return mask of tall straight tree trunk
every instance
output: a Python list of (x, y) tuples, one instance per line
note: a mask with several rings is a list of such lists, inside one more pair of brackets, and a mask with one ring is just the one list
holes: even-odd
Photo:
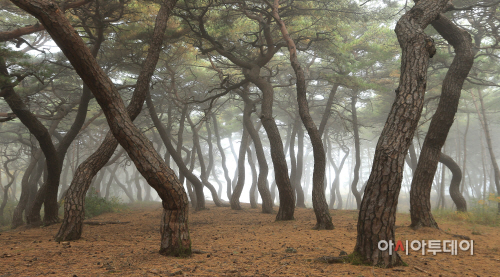
[(296, 203), (297, 207), (306, 208), (304, 191), (302, 187), (302, 183), (303, 178), (302, 178), (304, 166), (304, 131), (301, 126), (299, 121), (297, 121), (297, 144), (298, 148), (296, 162), (295, 188), (297, 194), (296, 195), (297, 198)]
[(324, 183), (326, 163), (326, 158), (321, 136), (313, 120), (309, 113), (306, 91), (306, 85), (304, 72), (297, 58), (297, 50), (294, 42), (291, 38), (284, 23), (278, 14), (279, 0), (275, 0), (272, 9), (272, 14), (278, 24), (283, 37), (288, 47), (291, 64), (297, 78), (296, 85), (298, 106), (301, 119), (309, 135), (313, 149), (314, 160), (313, 183), (312, 200), (317, 222), (314, 228), (318, 230), (334, 228), (326, 200), (324, 188)]
[(371, 172), (360, 208), (357, 227), (357, 239), (354, 251), (364, 262), (383, 267), (393, 267), (401, 264), (401, 259), (397, 252), (393, 255), (389, 255), (389, 251), (380, 251), (378, 245), (381, 240), (390, 241), (395, 241), (395, 218), (399, 192), (401, 187), (402, 175), (405, 157), (412, 140), (419, 121), (423, 106), (426, 87), (428, 63), (430, 58), (435, 54), (435, 48), (432, 40), (423, 30), (443, 12), (448, 2), (444, 0), (419, 0), (414, 7), (404, 14), (397, 23), (395, 30), (402, 51), (401, 60), (401, 70), (399, 86), (396, 90), (396, 95), (390, 112), (377, 144)]
[(357, 112), (356, 108), (357, 98), (358, 91), (352, 92), (351, 99), (351, 104), (352, 120), (354, 137), (355, 147), (355, 156), (354, 177), (351, 186), (351, 191), (355, 197), (357, 209), (359, 210), (361, 202), (361, 193), (357, 190), (357, 186), (359, 179), (361, 160), (360, 141), (358, 125), (357, 118)]
[[(191, 242), (187, 225), (188, 213), (188, 203), (186, 194), (174, 173), (164, 162), (148, 140), (132, 122), (131, 118), (116, 88), (112, 82), (99, 66), (82, 40), (55, 3), (51, 1), (41, 0), (30, 1), (22, 0), (11, 1), (34, 16), (41, 22), (83, 80), (91, 90), (104, 112), (111, 130), (150, 185), (157, 190), (163, 201), (164, 211), (160, 230), (161, 236), (160, 253), (166, 255), (191, 255)], [(176, 0), (163, 2), (159, 14), (163, 17), (157, 16), (157, 23), (164, 22), (165, 27), (170, 12), (175, 4)], [(150, 66), (149, 74), (140, 74), (137, 87), (149, 87), (149, 83), (158, 58), (159, 51)], [(160, 29), (155, 27), (155, 33), (153, 41), (157, 41), (158, 49), (162, 43), (162, 38), (165, 28)], [(139, 107), (141, 107), (147, 92), (147, 88), (142, 95)]]
[(435, 175), (441, 151), (454, 120), (460, 97), (463, 84), (472, 66), (474, 58), (474, 54), (472, 50), (472, 38), (466, 31), (458, 27), (450, 20), (442, 15), (431, 24), (439, 33), (444, 38), (454, 47), (456, 54), (442, 84), (442, 91), (439, 103), (431, 122), (421, 150), (417, 166), (412, 181), (410, 195), (411, 228), (430, 227), (439, 228), (431, 213), (430, 196), (433, 176)]

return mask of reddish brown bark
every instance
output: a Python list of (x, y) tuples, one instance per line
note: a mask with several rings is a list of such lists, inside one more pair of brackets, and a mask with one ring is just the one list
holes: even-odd
[(441, 14), (438, 19), (432, 22), (432, 26), (455, 48), (455, 56), (442, 84), (442, 91), (439, 103), (435, 113), (432, 119), (425, 139), (422, 148), (414, 175), (412, 181), (410, 195), (410, 201), (411, 227), (415, 228), (426, 227), (430, 227), (439, 228), (431, 213), (431, 208), (430, 197), (433, 179), (436, 171), (441, 153), (441, 149), (445, 143), (449, 130), (452, 126), (459, 102), (463, 84), (472, 66), (474, 57), (472, 49), (472, 38), (466, 31), (458, 27), (450, 20)]
[[(71, 63), (79, 75), (89, 87), (104, 112), (111, 130), (141, 173), (162, 198), (164, 211), (161, 228), (161, 242), (160, 253), (166, 255), (191, 255), (191, 243), (187, 224), (188, 214), (188, 203), (185, 191), (172, 170), (168, 168), (149, 141), (133, 123), (117, 90), (110, 79), (99, 66), (82, 40), (66, 18), (56, 4), (51, 1), (41, 0), (28, 1), (24, 0), (13, 0), (12, 2), (40, 20), (56, 43)], [(163, 7), (170, 11), (177, 1), (167, 1)], [(143, 82), (149, 83), (151, 73)], [(164, 15), (168, 17), (168, 12)]]

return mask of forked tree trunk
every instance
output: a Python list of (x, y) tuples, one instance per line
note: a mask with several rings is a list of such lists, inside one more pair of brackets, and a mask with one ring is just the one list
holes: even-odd
[(245, 105), (243, 117), (243, 121), (244, 125), (252, 140), (254, 145), (258, 163), (259, 167), (259, 174), (257, 178), (257, 187), (258, 191), (261, 196), (262, 200), (262, 213), (273, 213), (273, 201), (271, 197), (271, 193), (268, 186), (267, 181), (268, 172), (269, 170), (264, 151), (263, 145), (259, 135), (253, 124), (251, 119), (251, 115), (253, 107), (253, 103), (248, 96), (248, 91), (244, 91), (246, 92), (239, 95), (245, 100)]
[(402, 264), (399, 254), (392, 249), (394, 255), (390, 255), (388, 250), (380, 251), (378, 245), (381, 240), (390, 241), (395, 241), (395, 219), (405, 157), (414, 135), (423, 108), (429, 58), (435, 54), (435, 49), (432, 39), (424, 33), (424, 29), (439, 16), (447, 4), (447, 0), (419, 0), (415, 6), (403, 15), (396, 25), (395, 31), (402, 50), (400, 79), (393, 105), (390, 112), (377, 144), (371, 173), (367, 183), (359, 214), (357, 228), (357, 239), (354, 254), (366, 263), (383, 267), (392, 267)]
[[(82, 40), (55, 3), (44, 0), (13, 0), (12, 2), (33, 15), (41, 22), (83, 80), (90, 88), (104, 112), (111, 130), (150, 185), (157, 190), (163, 201), (164, 212), (161, 227), (161, 242), (160, 253), (166, 255), (191, 255), (191, 242), (187, 225), (188, 217), (188, 203), (186, 194), (174, 173), (164, 162), (147, 139), (133, 123), (117, 90), (112, 82), (99, 66)], [(163, 16), (161, 21), (158, 16), (156, 21), (166, 23), (169, 13), (177, 1), (163, 1), (159, 14)], [(148, 77), (138, 80), (138, 87), (149, 86), (150, 77), (154, 70), (151, 70), (150, 74), (141, 74)], [(165, 29), (159, 30), (155, 27), (155, 33), (159, 31), (162, 35)], [(142, 95), (143, 100), (148, 89)], [(161, 47), (162, 39), (158, 43)], [(141, 107), (143, 101), (139, 102)]]
[[(98, 149), (81, 164), (77, 168), (70, 186), (66, 194), (64, 210), (65, 210), (63, 222), (55, 238), (60, 241), (65, 240), (75, 240), (81, 237), (83, 225), (85, 196), (95, 175), (105, 166), (115, 151), (119, 143), (112, 133), (109, 131)], [(137, 85), (130, 103), (127, 109), (127, 113), (133, 121), (142, 110), (142, 106), (146, 93), (149, 88), (149, 82), (156, 66), (163, 39), (163, 35), (168, 17), (167, 11), (170, 7), (164, 7), (162, 11), (162, 16), (157, 17), (155, 28), (151, 45), (146, 59), (137, 81)], [(98, 53), (94, 50), (91, 54), (93, 56)], [(130, 198), (130, 194), (126, 195)]]
[(474, 56), (472, 49), (472, 40), (470, 35), (464, 30), (455, 25), (452, 21), (442, 15), (432, 23), (433, 27), (454, 47), (456, 54), (450, 67), (443, 81), (441, 97), (438, 106), (430, 124), (429, 129), (421, 150), (417, 166), (412, 181), (410, 195), (411, 228), (430, 227), (439, 228), (431, 213), (430, 195), (432, 186), (432, 181), (434, 177), (437, 167), (442, 148), (446, 140), (449, 130), (452, 126), (457, 109), (463, 84), (473, 64)]
[(297, 78), (296, 84), (298, 108), (301, 119), (309, 135), (313, 149), (314, 160), (313, 183), (312, 200), (317, 222), (314, 228), (318, 230), (334, 228), (326, 200), (324, 187), (324, 183), (326, 163), (326, 158), (321, 136), (311, 116), (310, 117), (306, 93), (305, 75), (298, 61), (295, 43), (291, 38), (284, 23), (278, 14), (279, 0), (275, 0), (272, 9), (272, 14), (278, 24), (283, 37), (288, 47), (291, 64)]

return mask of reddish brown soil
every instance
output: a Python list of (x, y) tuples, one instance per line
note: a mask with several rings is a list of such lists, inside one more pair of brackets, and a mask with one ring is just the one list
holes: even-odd
[[(337, 256), (342, 249), (349, 253), (353, 250), (356, 238), (356, 211), (332, 211), (335, 227), (334, 231), (316, 231), (311, 229), (315, 222), (313, 210), (309, 209), (296, 209), (296, 221), (274, 222), (275, 215), (262, 214), (257, 210), (244, 205), (245, 209), (238, 211), (210, 206), (210, 210), (190, 213), (190, 228), (193, 248), (206, 252), (187, 258), (164, 257), (158, 254), (159, 244), (159, 228), (161, 209), (159, 203), (152, 206), (132, 209), (126, 212), (105, 214), (92, 219), (92, 221), (131, 221), (127, 224), (111, 224), (100, 226), (85, 225), (83, 238), (66, 246), (53, 241), (52, 237), (57, 231), (60, 225), (30, 229), (21, 229), (0, 233), (0, 276), (32, 276), (45, 275), (66, 276), (174, 276), (338, 276), (342, 275), (361, 276), (500, 276), (499, 228), (476, 226), (455, 221), (439, 223), (442, 229), (457, 234), (469, 236), (474, 242), (474, 255), (458, 250), (458, 256), (443, 254), (421, 256), (420, 252), (410, 251), (410, 256), (402, 255), (408, 265), (391, 269), (345, 264), (326, 264), (314, 260), (320, 256)], [(415, 231), (407, 227), (398, 227), (396, 240), (462, 240), (438, 230), (426, 229)], [(404, 214), (398, 216), (397, 226), (407, 226), (410, 218)], [(290, 253), (290, 248), (296, 249), (296, 253)]]

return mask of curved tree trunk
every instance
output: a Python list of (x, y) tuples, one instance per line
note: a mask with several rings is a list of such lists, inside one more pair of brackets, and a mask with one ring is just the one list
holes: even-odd
[(9, 190), (12, 185), (15, 181), (17, 177), (17, 170), (13, 173), (15, 174), (10, 173), (8, 166), (9, 163), (16, 160), (18, 158), (7, 158), (7, 161), (5, 161), (4, 166), (7, 177), (8, 183), (4, 186), (3, 187), (3, 195), (2, 202), (0, 205), (0, 225), (4, 225), (5, 220), (4, 219), (4, 210), (6, 206), (8, 200)]
[(201, 147), (199, 140), (199, 135), (197, 130), (195, 126), (191, 120), (189, 113), (188, 113), (186, 118), (191, 127), (192, 132), (193, 136), (193, 144), (196, 149), (199, 162), (200, 166), (201, 176), (201, 180), (203, 185), (208, 188), (211, 193), (214, 202), (217, 207), (229, 206), (221, 202), (218, 197), (217, 192), (213, 186), (208, 180), (209, 170), (208, 172), (205, 164)]
[(231, 181), (227, 167), (226, 162), (226, 156), (223, 148), (221, 143), (221, 139), (218, 127), (217, 116), (213, 113), (211, 114), (214, 127), (214, 133), (216, 137), (218, 150), (221, 156), (222, 162), (222, 166), (224, 173), (224, 175), (226, 182), (227, 189), (229, 190), (228, 199), (230, 199), (230, 195)]
[(357, 104), (357, 92), (352, 92), (351, 99), (351, 104), (352, 120), (354, 137), (355, 147), (355, 156), (354, 177), (351, 186), (351, 191), (355, 197), (357, 209), (359, 210), (361, 202), (361, 193), (357, 190), (357, 186), (359, 178), (359, 174), (361, 163), (360, 140), (357, 119), (356, 102)]
[(240, 144), (239, 154), (238, 159), (238, 180), (231, 197), (230, 201), (231, 209), (236, 210), (242, 210), (239, 199), (241, 195), (244, 186), (245, 178), (245, 157), (247, 148), (249, 141), (249, 136), (246, 128), (243, 128), (242, 137)]
[(310, 117), (306, 93), (305, 75), (298, 61), (295, 43), (291, 38), (284, 23), (280, 18), (278, 12), (279, 0), (275, 0), (272, 9), (273, 16), (276, 20), (279, 26), (284, 39), (287, 44), (290, 55), (290, 61), (297, 78), (296, 84), (299, 113), (303, 123), (309, 135), (313, 149), (314, 160), (313, 183), (312, 200), (317, 222), (314, 228), (318, 230), (334, 228), (326, 200), (324, 188), (324, 183), (326, 163), (326, 158), (320, 134), (311, 116)]
[(251, 70), (244, 70), (245, 77), (249, 79), (253, 83), (262, 91), (263, 96), (261, 102), (261, 113), (260, 118), (263, 126), (266, 131), (270, 144), (271, 156), (274, 167), (275, 180), (279, 191), (279, 200), (280, 204), (276, 219), (277, 220), (294, 220), (295, 200), (295, 195), (289, 179), (288, 168), (285, 157), (280, 133), (272, 114), (273, 98), (274, 93), (272, 85), (260, 76), (260, 67), (254, 65)]
[[(201, 210), (205, 209), (205, 198), (203, 190), (203, 183), (188, 169), (186, 165), (182, 159), (181, 152), (176, 150), (172, 144), (171, 139), (164, 126), (159, 119), (154, 106), (153, 102), (149, 93), (146, 98), (146, 103), (153, 122), (158, 131), (161, 138), (171, 156), (174, 160), (183, 176), (185, 176), (191, 183), (194, 187), (195, 192), (196, 196), (191, 198), (192, 204), (196, 206), (196, 210)], [(193, 153), (190, 161), (194, 163), (194, 153), (196, 153), (196, 147), (193, 147)], [(180, 149), (180, 141), (178, 141), (178, 149)], [(184, 127), (182, 123), (180, 127)]]
[(474, 57), (472, 49), (472, 40), (470, 35), (464, 30), (455, 25), (452, 21), (442, 15), (432, 23), (433, 27), (454, 47), (456, 54), (442, 84), (442, 93), (438, 106), (430, 124), (428, 132), (421, 150), (418, 162), (412, 181), (410, 195), (410, 201), (411, 227), (415, 228), (426, 227), (430, 227), (439, 228), (431, 213), (430, 195), (432, 186), (432, 181), (434, 177), (437, 167), (442, 148), (446, 140), (449, 130), (452, 126), (459, 102), (462, 86), (472, 66)]
[(458, 211), (463, 212), (467, 212), (467, 204), (465, 199), (462, 195), (460, 191), (460, 185), (462, 178), (462, 172), (458, 164), (449, 156), (441, 152), (439, 159), (439, 163), (440, 162), (450, 169), (453, 175), (451, 181), (449, 191), (450, 195), (456, 206)]
[(396, 25), (395, 31), (402, 50), (400, 79), (393, 105), (390, 112), (377, 144), (371, 173), (367, 183), (359, 214), (357, 228), (357, 239), (354, 251), (364, 262), (383, 267), (392, 267), (402, 264), (399, 254), (389, 255), (389, 251), (380, 251), (378, 247), (379, 240), (395, 241), (395, 216), (399, 193), (401, 187), (402, 175), (405, 157), (414, 135), (423, 108), (429, 58), (434, 55), (435, 49), (432, 40), (424, 31), (428, 24), (436, 19), (445, 8), (448, 0), (419, 0), (415, 6), (403, 15)]

